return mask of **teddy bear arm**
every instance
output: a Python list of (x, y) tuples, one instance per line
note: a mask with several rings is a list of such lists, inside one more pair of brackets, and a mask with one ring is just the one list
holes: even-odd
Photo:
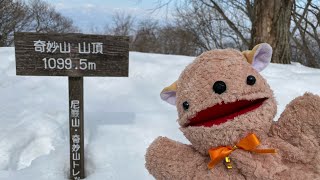
[(190, 145), (186, 145), (169, 139), (165, 137), (159, 137), (148, 147), (146, 155), (146, 167), (150, 174), (151, 174), (157, 179), (193, 179), (195, 173), (196, 167), (200, 164), (204, 162), (204, 157), (203, 157), (193, 149)]
[(309, 93), (305, 93), (304, 95), (296, 98), (289, 103), (277, 122), (274, 123), (271, 128), (271, 135), (279, 137), (289, 143), (297, 147), (300, 146), (310, 146), (310, 144), (317, 145), (319, 146), (320, 140), (320, 96)]

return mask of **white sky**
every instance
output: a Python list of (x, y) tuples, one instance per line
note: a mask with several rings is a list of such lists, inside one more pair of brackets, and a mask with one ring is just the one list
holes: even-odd
[(155, 13), (151, 14), (153, 8), (155, 8), (157, 4), (157, 0), (89, 0), (47, 0), (47, 2), (55, 6), (57, 11), (70, 18), (74, 21), (74, 24), (80, 28), (84, 32), (94, 31), (103, 32), (106, 25), (111, 22), (111, 16), (117, 11), (125, 12), (125, 13), (133, 15), (136, 19), (147, 18), (145, 17), (159, 19), (163, 18), (164, 13), (165, 13), (163, 8), (163, 12)]

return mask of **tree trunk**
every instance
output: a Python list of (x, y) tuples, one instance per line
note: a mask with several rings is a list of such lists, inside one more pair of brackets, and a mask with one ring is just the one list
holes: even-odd
[(254, 0), (254, 8), (255, 16), (254, 21), (252, 25), (252, 29), (253, 45), (264, 42), (268, 43), (272, 46), (273, 50), (272, 62), (277, 63), (286, 64), (290, 64), (291, 56), (291, 52), (289, 43), (290, 33), (290, 22), (291, 12), (293, 4), (293, 0)]
[(2, 35), (0, 33), (0, 47), (3, 47), (4, 46), (3, 39)]

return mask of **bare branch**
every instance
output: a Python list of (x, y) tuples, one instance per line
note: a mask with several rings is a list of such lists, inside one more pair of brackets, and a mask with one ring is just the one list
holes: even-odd
[(214, 0), (210, 0), (211, 4), (208, 3), (204, 0), (200, 0), (202, 3), (209, 7), (216, 9), (226, 22), (229, 26), (240, 38), (246, 46), (250, 46), (250, 43), (248, 41), (243, 35), (233, 22), (229, 19), (221, 8)]

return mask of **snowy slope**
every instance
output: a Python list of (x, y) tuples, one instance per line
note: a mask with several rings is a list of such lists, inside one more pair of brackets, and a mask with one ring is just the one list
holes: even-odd
[[(129, 78), (90, 77), (84, 79), (85, 123), (85, 147), (87, 176), (87, 180), (102, 179), (153, 179), (144, 168), (144, 156), (146, 148), (158, 135), (166, 136), (187, 143), (187, 141), (178, 129), (176, 108), (161, 101), (159, 95), (162, 88), (176, 80), (184, 67), (194, 59), (193, 57), (162, 55), (130, 52), (130, 69)], [(27, 179), (40, 180), (54, 180), (67, 179), (69, 166), (68, 99), (67, 77), (28, 77), (15, 75), (14, 48), (0, 48), (0, 179), (6, 179), (23, 180)], [(291, 100), (307, 91), (320, 94), (320, 70), (305, 67), (299, 64), (285, 65), (271, 64), (262, 74), (267, 79), (274, 91), (278, 102), (278, 115)]]

